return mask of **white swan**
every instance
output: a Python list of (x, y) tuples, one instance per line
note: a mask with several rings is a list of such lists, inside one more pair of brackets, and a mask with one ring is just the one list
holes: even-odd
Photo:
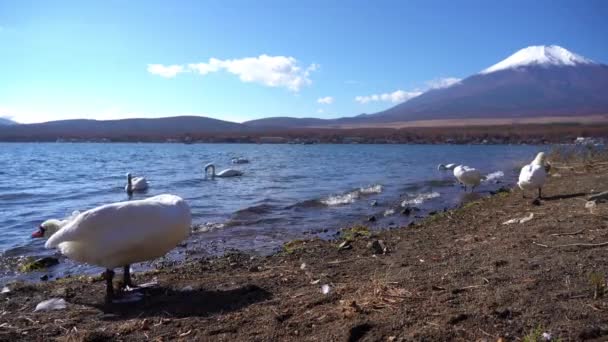
[(134, 192), (140, 192), (144, 191), (148, 189), (148, 184), (147, 180), (143, 177), (134, 177), (129, 173), (127, 173), (127, 184), (125, 187), (125, 191), (130, 194)]
[(457, 165), (458, 164), (451, 163), (449, 164), (439, 164), (437, 168), (439, 170), (444, 171), (449, 170), (453, 170)]
[(108, 204), (81, 213), (54, 232), (50, 229), (41, 228), (31, 236), (49, 238), (45, 245), (46, 248), (58, 248), (60, 252), (73, 260), (106, 268), (105, 276), (107, 289), (106, 300), (111, 301), (114, 295), (112, 281), (115, 267), (124, 267), (124, 277), (123, 286), (132, 286), (130, 276), (130, 264), (158, 258), (166, 254), (189, 235), (191, 224), (191, 214), (189, 206), (181, 197), (165, 194), (146, 199)]
[(538, 199), (542, 198), (542, 187), (546, 181), (547, 175), (548, 170), (549, 172), (550, 165), (546, 162), (544, 153), (540, 152), (530, 164), (526, 165), (522, 168), (519, 176), (518, 185), (523, 192), (523, 196), (525, 199), (525, 190), (532, 191), (538, 189)]
[(480, 173), (477, 169), (473, 168), (463, 165), (459, 165), (454, 168), (453, 174), (460, 183), (464, 184), (465, 193), (467, 186), (471, 186), (471, 192), (473, 192), (475, 187), (481, 183), (482, 177)]
[(218, 177), (229, 177), (242, 176), (244, 172), (234, 169), (227, 169), (223, 170), (216, 174), (215, 172), (215, 168), (214, 164), (207, 164), (205, 167), (205, 176), (207, 176), (209, 172), (210, 169), (211, 171), (211, 178)]
[(239, 158), (234, 158), (230, 161), (234, 164), (244, 164), (249, 163), (249, 160), (241, 157), (237, 157)]

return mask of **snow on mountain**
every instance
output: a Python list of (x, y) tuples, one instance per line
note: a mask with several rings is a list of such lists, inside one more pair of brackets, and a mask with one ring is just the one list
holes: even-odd
[(580, 64), (596, 64), (594, 61), (574, 53), (566, 49), (556, 45), (542, 46), (532, 46), (522, 49), (500, 62), (480, 72), (480, 74), (487, 74), (501, 70), (514, 69), (525, 66), (533, 65), (550, 66), (574, 66)]

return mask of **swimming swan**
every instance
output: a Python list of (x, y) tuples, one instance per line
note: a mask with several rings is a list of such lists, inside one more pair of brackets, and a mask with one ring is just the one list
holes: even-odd
[(191, 212), (189, 206), (181, 197), (165, 194), (146, 199), (108, 204), (83, 212), (55, 231), (41, 226), (32, 236), (48, 238), (45, 248), (58, 248), (62, 254), (75, 261), (105, 267), (106, 289), (106, 302), (111, 301), (114, 296), (113, 281), (115, 267), (124, 267), (124, 277), (123, 286), (132, 286), (130, 276), (130, 264), (158, 258), (166, 254), (189, 235), (191, 224)]
[(457, 166), (457, 164), (451, 163), (449, 164), (439, 164), (437, 168), (437, 169), (441, 171), (452, 170)]
[(205, 167), (205, 176), (207, 176), (209, 172), (209, 169), (211, 169), (211, 178), (218, 177), (229, 177), (242, 176), (243, 172), (233, 169), (227, 169), (223, 170), (216, 174), (215, 172), (215, 168), (214, 164), (207, 164)]
[(542, 198), (542, 187), (546, 181), (547, 173), (550, 169), (550, 165), (546, 162), (544, 153), (540, 152), (530, 164), (526, 165), (522, 168), (519, 176), (518, 185), (522, 190), (524, 199), (526, 190), (531, 191), (538, 189), (538, 199)]
[(127, 173), (127, 185), (125, 186), (125, 190), (128, 194), (132, 194), (134, 192), (140, 192), (144, 191), (148, 189), (148, 185), (147, 180), (143, 177), (134, 177), (129, 173)]
[(473, 192), (475, 187), (481, 183), (482, 177), (480, 173), (477, 169), (462, 165), (457, 165), (454, 169), (453, 173), (454, 175), (460, 183), (464, 184), (465, 193), (467, 186), (471, 186), (471, 192)]

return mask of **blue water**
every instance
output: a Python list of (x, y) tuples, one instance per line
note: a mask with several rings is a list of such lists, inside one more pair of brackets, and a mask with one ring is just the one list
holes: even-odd
[[(287, 240), (314, 235), (328, 236), (347, 224), (364, 222), (373, 214), (379, 219), (371, 225), (379, 227), (390, 227), (406, 224), (413, 218), (400, 215), (401, 202), (407, 201), (422, 209), (421, 213), (453, 206), (466, 198), (449, 173), (436, 171), (438, 163), (463, 163), (480, 169), (484, 175), (501, 170), (506, 175), (498, 180), (502, 183), (486, 182), (477, 191), (482, 194), (503, 185), (513, 184), (517, 166), (532, 159), (541, 146), (433, 145), (300, 145), (178, 144), (0, 143), (0, 249), (4, 259), (25, 255), (40, 256), (54, 253), (43, 249), (43, 241), (30, 239), (30, 235), (41, 222), (49, 218), (64, 218), (76, 210), (83, 211), (105, 203), (128, 200), (124, 189), (127, 172), (147, 178), (151, 186), (146, 194), (136, 194), (134, 198), (142, 198), (163, 193), (172, 193), (185, 198), (191, 206), (196, 230), (182, 254), (211, 254), (234, 248), (265, 253), (272, 250)], [(244, 171), (243, 177), (204, 179), (203, 165), (214, 162), (219, 172), (225, 168), (235, 168)], [(250, 164), (233, 165), (230, 161), (234, 156), (250, 159)], [(76, 265), (66, 262), (61, 271), (69, 273)], [(4, 270), (0, 278), (12, 272)], [(377, 206), (370, 206), (371, 201), (377, 201)]]

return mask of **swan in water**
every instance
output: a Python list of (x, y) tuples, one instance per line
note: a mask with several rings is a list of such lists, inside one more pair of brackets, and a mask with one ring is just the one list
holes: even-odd
[(453, 174), (460, 183), (464, 184), (465, 193), (467, 186), (471, 186), (471, 192), (473, 192), (475, 187), (481, 183), (482, 177), (480, 173), (477, 169), (473, 168), (463, 165), (459, 165), (454, 168)]
[(437, 168), (437, 169), (441, 171), (452, 170), (457, 166), (457, 164), (451, 163), (449, 164), (439, 164)]
[(550, 166), (546, 161), (544, 152), (540, 152), (530, 164), (524, 166), (521, 170), (517, 184), (522, 190), (524, 199), (526, 190), (531, 191), (538, 189), (538, 199), (542, 198), (542, 187), (545, 183)]
[(45, 244), (45, 248), (58, 248), (62, 254), (75, 261), (105, 267), (106, 291), (106, 301), (110, 302), (114, 296), (112, 281), (114, 276), (113, 268), (124, 267), (124, 275), (123, 286), (132, 286), (130, 274), (130, 264), (158, 258), (164, 255), (189, 236), (191, 225), (191, 212), (189, 206), (181, 197), (165, 194), (146, 199), (108, 204), (81, 213), (64, 223), (57, 220), (51, 224), (43, 224), (31, 237), (48, 238)]
[(249, 163), (249, 160), (244, 158), (238, 157), (240, 158), (234, 158), (230, 161), (234, 164), (245, 164)]
[(125, 186), (125, 190), (128, 194), (132, 194), (134, 192), (142, 192), (148, 189), (148, 185), (147, 180), (143, 177), (134, 177), (129, 173), (127, 173), (127, 185)]
[(205, 169), (205, 176), (207, 176), (209, 172), (210, 169), (211, 171), (211, 178), (218, 177), (231, 177), (242, 176), (244, 172), (234, 169), (227, 169), (223, 170), (216, 174), (214, 164), (211, 163), (206, 165), (204, 171)]

